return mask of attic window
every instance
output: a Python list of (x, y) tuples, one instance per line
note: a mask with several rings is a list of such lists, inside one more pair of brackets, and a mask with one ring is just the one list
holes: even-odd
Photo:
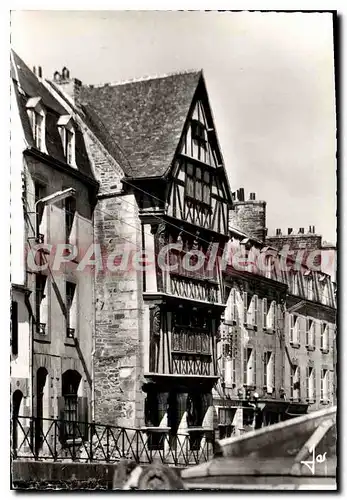
[(191, 123), (192, 136), (193, 140), (197, 140), (200, 143), (205, 143), (206, 141), (206, 129), (204, 124), (199, 121), (194, 119)]
[(70, 165), (74, 165), (75, 163), (74, 150), (75, 152), (75, 136), (74, 129), (71, 116), (67, 115), (63, 115), (59, 118), (58, 123), (59, 131), (61, 136), (64, 154), (66, 162)]
[(42, 105), (41, 97), (36, 97), (29, 99), (26, 105), (27, 110), (32, 130), (34, 142), (37, 149), (41, 151), (46, 152), (45, 143), (45, 122), (46, 114), (44, 109)]

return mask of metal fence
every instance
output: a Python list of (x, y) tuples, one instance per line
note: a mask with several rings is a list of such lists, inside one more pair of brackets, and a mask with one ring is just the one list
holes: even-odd
[(172, 435), (165, 430), (155, 429), (135, 429), (105, 425), (92, 422), (69, 422), (56, 419), (48, 419), (18, 416), (12, 418), (12, 459), (22, 459), (82, 462), (104, 462), (113, 463), (125, 458), (140, 463), (150, 463), (155, 460), (169, 465), (182, 466), (194, 465), (212, 459), (214, 448), (214, 433), (210, 431), (197, 430), (189, 433)]

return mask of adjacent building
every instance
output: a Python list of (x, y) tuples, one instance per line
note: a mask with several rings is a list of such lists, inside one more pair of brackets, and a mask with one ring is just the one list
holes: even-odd
[[(91, 418), (93, 393), (92, 380), (93, 365), (92, 361), (94, 324), (93, 273), (82, 273), (77, 270), (81, 257), (73, 248), (88, 248), (93, 242), (93, 213), (98, 185), (92, 173), (91, 166), (82, 134), (74, 119), (45, 86), (40, 67), (35, 75), (16, 54), (11, 52), (11, 262), (12, 290), (11, 355), (11, 386), (13, 415), (19, 418), (19, 425), (15, 429), (14, 439), (19, 440), (17, 433), (26, 433), (29, 421), (22, 417), (33, 416), (40, 419), (87, 420)], [(51, 424), (49, 420), (44, 420), (43, 426), (34, 429), (36, 450), (44, 448)], [(72, 427), (68, 423), (61, 431), (65, 441), (71, 438)], [(65, 258), (68, 253), (68, 263)]]

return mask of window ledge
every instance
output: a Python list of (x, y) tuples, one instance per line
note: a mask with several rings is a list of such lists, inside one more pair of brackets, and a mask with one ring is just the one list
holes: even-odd
[(300, 343), (296, 342), (290, 342), (290, 344), (292, 347), (297, 349), (300, 348)]
[(321, 348), (320, 351), (321, 349), (322, 354), (328, 354), (329, 353), (329, 349), (325, 348)]
[(265, 328), (264, 331), (265, 329), (265, 333), (269, 334), (273, 334), (275, 333), (275, 329), (271, 328)]
[(305, 346), (308, 351), (314, 351), (315, 350), (315, 346), (309, 345), (307, 345)]
[(329, 400), (325, 399), (324, 400), (320, 400), (320, 404), (325, 405), (327, 405), (331, 402)]
[(314, 404), (316, 401), (316, 399), (312, 398), (307, 398), (306, 401), (308, 404)]

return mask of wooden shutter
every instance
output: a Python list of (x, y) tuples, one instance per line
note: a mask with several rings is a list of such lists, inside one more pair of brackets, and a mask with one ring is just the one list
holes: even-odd
[(272, 385), (274, 391), (275, 389), (275, 352), (273, 352), (272, 355)]
[(59, 439), (62, 444), (64, 444), (66, 440), (65, 424), (64, 419), (65, 398), (62, 396), (58, 398), (58, 417), (60, 421), (59, 422)]
[(293, 314), (289, 314), (289, 338), (290, 342), (294, 342), (294, 331), (295, 319)]
[(290, 330), (291, 332), (290, 318), (290, 314), (287, 312), (286, 311), (284, 315), (285, 331), (285, 335), (286, 339), (287, 339), (291, 342), (292, 342), (291, 335)]
[(254, 296), (253, 296), (250, 302), (247, 312), (247, 321), (246, 321), (248, 325), (253, 325), (253, 319), (254, 301)]
[(77, 417), (78, 423), (77, 425), (79, 430), (78, 435), (77, 437), (81, 437), (84, 441), (88, 440), (88, 398), (86, 397), (78, 397)]
[(263, 375), (264, 373), (263, 383), (264, 387), (267, 386), (267, 351), (264, 351), (263, 368)]
[(327, 374), (328, 380), (328, 398), (331, 403), (332, 400), (332, 378), (333, 372), (329, 370), (328, 370)]
[(233, 311), (233, 320), (234, 322), (238, 322), (238, 317), (237, 300), (237, 293), (235, 289), (232, 289)]
[(235, 384), (236, 384), (236, 359), (234, 356), (232, 359), (232, 374), (233, 378), (232, 383)]
[(306, 370), (306, 398), (309, 399), (310, 397), (309, 389), (310, 383), (310, 369), (307, 365)]
[(16, 301), (12, 301), (11, 316), (11, 340), (12, 354), (17, 356), (18, 352), (18, 304)]
[(273, 329), (276, 330), (277, 328), (277, 305), (275, 301), (273, 303)]
[(324, 398), (324, 373), (323, 369), (321, 369), (320, 384), (320, 399), (323, 400)]
[(316, 343), (317, 331), (319, 332), (318, 325), (320, 324), (315, 321), (314, 322), (313, 331), (312, 340), (312, 344), (314, 348), (316, 347)]
[(252, 359), (253, 375), (253, 384), (256, 388), (256, 352), (254, 348), (252, 350), (253, 361)]
[(317, 394), (317, 390), (316, 386), (317, 382), (316, 377), (316, 370), (317, 369), (313, 368), (313, 375), (312, 373), (313, 379), (313, 388), (314, 386), (313, 394), (313, 398), (316, 399)]
[(243, 305), (244, 319), (243, 317), (244, 324), (247, 324), (248, 314), (248, 301), (247, 292), (243, 292)]
[(294, 395), (294, 368), (293, 366), (289, 366), (290, 372), (290, 396), (293, 397)]
[(262, 317), (263, 315), (263, 328), (266, 329), (267, 327), (267, 300), (265, 297), (262, 301), (263, 312)]
[(246, 384), (247, 384), (247, 348), (244, 348), (244, 352), (243, 367), (243, 383)]
[(256, 326), (258, 325), (258, 296), (256, 295), (254, 295), (253, 300), (253, 325)]
[(320, 349), (323, 349), (324, 343), (324, 324), (325, 323), (321, 322), (320, 327)]
[(309, 336), (310, 322), (309, 318), (305, 318), (305, 341), (306, 345), (309, 345)]
[(298, 386), (298, 390), (299, 400), (301, 397), (301, 371), (300, 366), (297, 366), (297, 370), (298, 376), (297, 375)]

